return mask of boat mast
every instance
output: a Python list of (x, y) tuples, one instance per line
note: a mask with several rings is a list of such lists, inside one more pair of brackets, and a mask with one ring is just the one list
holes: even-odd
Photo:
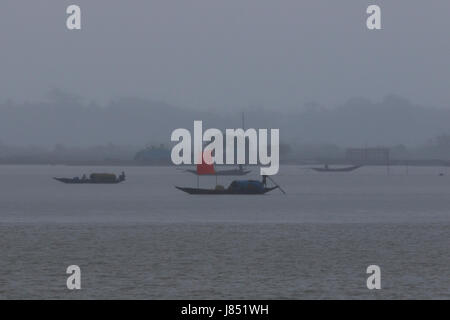
[[(245, 116), (243, 111), (242, 113), (242, 129), (244, 132), (244, 148), (246, 149), (245, 131)], [(243, 165), (241, 164), (238, 166), (241, 171), (243, 170)]]

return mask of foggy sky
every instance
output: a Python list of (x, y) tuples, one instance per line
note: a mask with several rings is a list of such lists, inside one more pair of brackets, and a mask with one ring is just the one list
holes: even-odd
[[(0, 6), (0, 101), (11, 99), (21, 101), (39, 98), (54, 87), (102, 102), (121, 96), (133, 96), (164, 101), (181, 106), (212, 109), (229, 107), (262, 106), (273, 110), (294, 108), (310, 100), (329, 106), (337, 105), (354, 96), (377, 99), (389, 94), (397, 94), (425, 106), (450, 107), (450, 91), (448, 87), (450, 76), (449, 1), (398, 0), (394, 1), (326, 0), (141, 0), (70, 0), (2, 0)], [(82, 10), (82, 31), (68, 31), (65, 26), (65, 9), (70, 4), (79, 4)], [(368, 31), (365, 25), (366, 9), (369, 4), (381, 5), (383, 31)]]

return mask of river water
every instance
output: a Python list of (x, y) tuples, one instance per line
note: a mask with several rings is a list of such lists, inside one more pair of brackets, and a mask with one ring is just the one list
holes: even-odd
[[(450, 299), (450, 168), (392, 167), (388, 175), (385, 167), (364, 167), (350, 173), (315, 173), (305, 167), (283, 165), (275, 179), (287, 191), (286, 196), (277, 190), (262, 196), (191, 196), (178, 191), (174, 186), (197, 186), (197, 177), (172, 167), (128, 167), (26, 166), (0, 166), (0, 298), (63, 299), (322, 299)], [(66, 185), (50, 179), (55, 176), (71, 177), (93, 172), (119, 172), (123, 170), (127, 173), (127, 182), (115, 185)], [(66, 267), (77, 264), (81, 269), (81, 290), (68, 290), (66, 286)], [(366, 268), (373, 263), (381, 268), (381, 290), (368, 290)], [(201, 177), (201, 187), (214, 187), (215, 178)], [(232, 178), (219, 177), (219, 184), (228, 185)], [(249, 177), (259, 179), (256, 168)]]

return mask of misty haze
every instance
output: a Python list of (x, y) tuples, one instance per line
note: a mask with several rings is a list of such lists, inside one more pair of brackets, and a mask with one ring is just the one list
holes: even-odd
[[(131, 162), (140, 150), (151, 147), (168, 149), (172, 146), (170, 135), (174, 129), (184, 127), (191, 128), (194, 120), (203, 119), (205, 125), (222, 129), (241, 127), (241, 112), (228, 110), (218, 112), (193, 110), (160, 102), (135, 98), (119, 98), (103, 105), (92, 102), (86, 103), (82, 98), (55, 89), (47, 94), (47, 99), (40, 102), (16, 103), (11, 100), (0, 105), (0, 138), (0, 161), (13, 163), (16, 158), (18, 162), (39, 163), (70, 163), (67, 158), (60, 158), (67, 152), (72, 161), (85, 162), (114, 160)], [(319, 157), (341, 157), (344, 149), (351, 147), (387, 147), (401, 159), (450, 159), (450, 109), (420, 106), (400, 97), (391, 95), (376, 103), (364, 98), (354, 98), (342, 105), (330, 107), (311, 102), (290, 111), (278, 111), (257, 107), (243, 108), (247, 128), (280, 128), (282, 148), (281, 161), (312, 159)]]
[[(450, 76), (450, 0), (384, 0), (94, 0), (0, 0), (0, 299), (271, 299), (449, 299), (450, 280), (450, 91), (448, 87)], [(171, 133), (180, 127), (192, 132), (195, 119), (203, 122), (203, 128), (232, 129), (279, 129), (279, 171), (272, 176), (261, 173), (259, 165), (219, 165), (205, 163), (175, 166), (171, 158)], [(368, 5), (379, 5), (381, 12), (380, 30), (367, 28)], [(79, 5), (82, 20), (69, 29), (67, 7)], [(375, 282), (371, 288), (369, 270), (380, 270)], [(242, 138), (241, 150), (250, 150), (251, 139)], [(187, 147), (191, 158), (208, 153)], [(278, 150), (276, 140), (270, 140), (270, 150)], [(278, 320), (275, 307), (269, 317)], [(296, 308), (294, 314), (304, 313), (304, 307)], [(175, 307), (164, 312), (177, 314)]]
[(446, 136), (450, 133), (450, 92), (447, 87), (450, 76), (450, 43), (446, 41), (450, 23), (445, 14), (450, 11), (450, 4), (442, 1), (409, 1), (407, 6), (399, 2), (383, 1), (383, 31), (371, 32), (365, 28), (365, 9), (371, 1), (268, 1), (235, 0), (216, 2), (201, 0), (179, 1), (133, 1), (128, 6), (117, 0), (106, 3), (81, 0), (76, 3), (83, 9), (83, 28), (75, 33), (65, 29), (65, 1), (32, 2), (19, 0), (3, 2), (0, 14), (0, 36), (2, 43), (0, 89), (0, 160), (26, 162), (27, 155), (45, 159), (50, 151), (68, 149), (82, 161), (93, 150), (104, 149), (93, 156), (96, 160), (111, 159), (129, 160), (146, 147), (170, 148), (170, 134), (175, 128), (192, 126), (193, 120), (203, 120), (205, 125), (222, 129), (240, 127), (242, 111), (250, 128), (280, 128), (280, 141), (288, 146), (290, 154), (281, 155), (281, 161), (335, 154), (338, 148), (361, 147), (416, 148), (400, 157), (445, 159), (449, 155)]

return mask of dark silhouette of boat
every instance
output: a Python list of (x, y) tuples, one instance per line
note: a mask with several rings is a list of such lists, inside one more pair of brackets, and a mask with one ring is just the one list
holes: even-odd
[(197, 164), (196, 169), (187, 169), (184, 171), (192, 173), (198, 176), (200, 175), (217, 176), (242, 176), (248, 174), (252, 170), (244, 170), (243, 165), (239, 165), (237, 169), (220, 170), (216, 170), (213, 163), (211, 163), (211, 152), (203, 152), (199, 157), (201, 157), (201, 163)]
[(361, 165), (357, 165), (341, 168), (329, 168), (328, 165), (323, 166), (325, 167), (320, 167), (310, 168), (318, 172), (350, 172), (355, 170), (361, 167)]
[(273, 187), (267, 187), (266, 182), (266, 176), (263, 176), (263, 181), (251, 180), (236, 180), (231, 183), (227, 189), (221, 186), (218, 186), (214, 189), (190, 188), (191, 187), (180, 187), (176, 186), (176, 188), (182, 191), (192, 195), (261, 195), (276, 189), (280, 187), (277, 185)]
[(125, 175), (123, 171), (118, 177), (114, 174), (102, 173), (95, 173), (91, 174), (88, 179), (84, 174), (80, 179), (79, 177), (69, 178), (59, 178), (55, 177), (52, 179), (68, 184), (116, 184), (125, 181)]
[(238, 169), (216, 170), (215, 170), (214, 166), (209, 167), (212, 169), (205, 169), (205, 167), (210, 165), (203, 164), (199, 164), (201, 165), (197, 165), (197, 169), (196, 170), (192, 169), (188, 169), (185, 171), (192, 173), (196, 175), (226, 176), (242, 176), (247, 174), (251, 172), (251, 170), (245, 170), (241, 164)]

